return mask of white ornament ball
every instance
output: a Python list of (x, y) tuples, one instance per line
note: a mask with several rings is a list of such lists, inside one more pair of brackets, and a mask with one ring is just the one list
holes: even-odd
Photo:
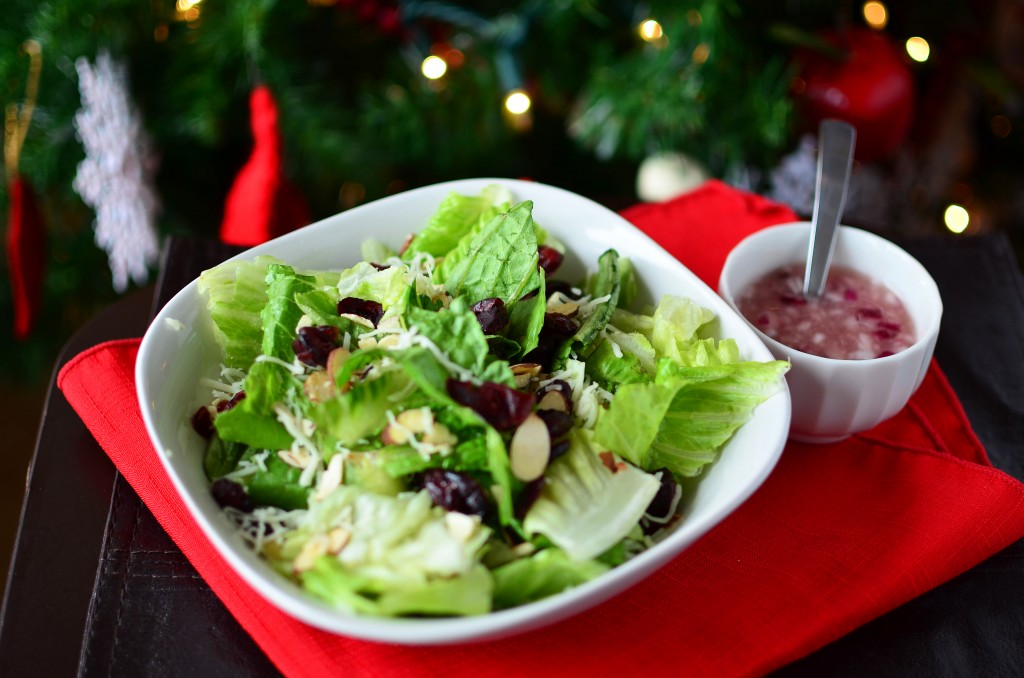
[(673, 152), (656, 154), (646, 158), (639, 167), (637, 178), (637, 193), (640, 199), (646, 202), (657, 202), (667, 200), (689, 192), (703, 184), (711, 176), (703, 164), (691, 157), (682, 153)]

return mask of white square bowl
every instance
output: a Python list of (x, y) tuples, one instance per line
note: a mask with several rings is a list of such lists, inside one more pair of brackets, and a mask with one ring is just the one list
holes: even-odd
[[(469, 618), (391, 619), (357, 616), (330, 607), (271, 569), (243, 540), (211, 496), (202, 463), (205, 442), (191, 429), (190, 416), (209, 393), (198, 385), (201, 378), (217, 376), (221, 353), (213, 340), (208, 312), (193, 280), (158, 313), (142, 342), (136, 367), (136, 382), (141, 411), (150, 437), (169, 476), (201, 529), (228, 563), (251, 586), (274, 605), (303, 622), (333, 632), (359, 638), (403, 644), (443, 644), (495, 638), (537, 628), (591, 607), (630, 587), (673, 558), (736, 509), (767, 478), (781, 454), (790, 424), (790, 398), (786, 386), (761, 405), (726, 445), (719, 460), (707, 468), (673, 532), (654, 547), (596, 579), (563, 593), (519, 607)], [(607, 208), (566, 190), (532, 182), (501, 179), (467, 179), (420, 188), (357, 207), (248, 250), (235, 259), (272, 255), (300, 269), (342, 270), (359, 262), (361, 241), (371, 237), (398, 248), (408, 234), (421, 229), (449, 191), (475, 195), (488, 184), (499, 183), (508, 188), (516, 200), (533, 200), (535, 220), (568, 248), (560, 275), (571, 281), (596, 268), (597, 257), (610, 247), (632, 260), (639, 278), (639, 305), (654, 304), (664, 294), (687, 296), (715, 313), (714, 336), (735, 338), (744, 359), (766, 361), (774, 358), (748, 325), (713, 291), (646, 235)]]

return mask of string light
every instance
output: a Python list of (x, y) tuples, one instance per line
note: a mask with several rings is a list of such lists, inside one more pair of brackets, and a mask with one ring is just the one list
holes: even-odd
[(888, 13), (887, 9), (883, 3), (875, 1), (871, 1), (864, 4), (862, 10), (865, 21), (872, 29), (881, 30), (888, 24)]
[(200, 4), (202, 0), (177, 0), (175, 7), (178, 19), (188, 22), (193, 22), (199, 19), (200, 15)]
[(421, 71), (424, 76), (431, 80), (436, 80), (444, 76), (448, 67), (446, 61), (441, 57), (434, 55), (430, 55), (423, 60), (421, 67)]
[(663, 30), (661, 24), (654, 19), (647, 19), (640, 24), (638, 29), (640, 36), (644, 41), (651, 42), (655, 42), (662, 38), (663, 34)]
[(968, 211), (962, 206), (955, 204), (951, 204), (946, 209), (944, 213), (944, 222), (948, 230), (954, 233), (959, 234), (963, 233), (969, 225), (970, 219)]
[(696, 64), (701, 65), (707, 61), (710, 55), (710, 46), (706, 43), (701, 43), (697, 45), (692, 54), (692, 59)]
[(918, 62), (923, 62), (927, 61), (930, 55), (930, 47), (928, 43), (924, 38), (918, 37), (911, 37), (906, 42), (906, 50), (909, 56), (914, 60)]
[(514, 115), (523, 115), (530, 109), (532, 102), (529, 96), (522, 90), (519, 89), (509, 92), (505, 99), (504, 105), (507, 111)]

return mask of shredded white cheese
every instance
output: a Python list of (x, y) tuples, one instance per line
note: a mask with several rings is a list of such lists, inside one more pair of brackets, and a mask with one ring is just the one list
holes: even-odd
[(292, 374), (301, 375), (305, 373), (305, 367), (297, 362), (289, 363), (279, 358), (272, 356), (262, 354), (256, 357), (255, 362), (259, 363), (266, 362), (277, 364), (289, 370)]

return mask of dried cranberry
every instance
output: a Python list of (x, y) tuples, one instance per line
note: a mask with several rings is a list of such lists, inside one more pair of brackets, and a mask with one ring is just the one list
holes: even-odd
[(483, 517), (486, 513), (488, 505), (486, 494), (479, 483), (472, 477), (466, 474), (446, 469), (435, 468), (426, 470), (422, 476), (422, 486), (429, 494), (434, 504), (448, 511), (454, 511), (470, 515), (477, 515)]
[(547, 280), (545, 284), (547, 294), (558, 292), (570, 299), (575, 300), (582, 298), (582, 291), (565, 281), (559, 280)]
[(240, 390), (233, 395), (229, 400), (222, 400), (217, 403), (216, 409), (218, 413), (232, 409), (242, 400), (247, 396), (244, 390)]
[(549, 464), (555, 460), (568, 452), (570, 446), (570, 442), (567, 438), (559, 441), (552, 443), (549, 456)]
[(757, 318), (756, 323), (758, 326), (763, 327), (768, 326), (770, 322), (769, 315), (763, 314)]
[(538, 247), (539, 264), (547, 276), (552, 275), (559, 268), (563, 261), (564, 255), (553, 248), (543, 245)]
[(192, 415), (191, 422), (194, 429), (198, 434), (207, 439), (211, 438), (215, 430), (213, 422), (213, 416), (207, 406), (202, 406)]
[(490, 335), (499, 334), (509, 321), (509, 315), (504, 303), (500, 298), (495, 297), (481, 300), (471, 306), (471, 310), (476, 317), (484, 333)]
[(297, 338), (293, 341), (292, 346), (298, 360), (307, 365), (325, 367), (330, 353), (337, 347), (338, 329), (332, 326), (323, 325), (321, 326), (307, 326), (299, 329)]
[(579, 329), (579, 325), (576, 321), (564, 314), (560, 313), (546, 313), (541, 334), (549, 336), (563, 338), (568, 338), (574, 336)]
[(231, 507), (243, 512), (248, 513), (252, 512), (255, 507), (245, 488), (241, 484), (224, 478), (215, 481), (211, 488), (211, 492), (216, 502), (223, 508)]
[(539, 410), (536, 413), (545, 423), (552, 439), (558, 438), (568, 433), (573, 428), (573, 417), (570, 413), (551, 409)]
[(851, 301), (855, 301), (858, 299), (858, 295), (857, 291), (851, 288), (846, 288), (843, 293), (844, 300)]
[(348, 314), (359, 316), (371, 321), (375, 328), (383, 316), (384, 312), (382, 305), (378, 302), (370, 300), (366, 300), (354, 297), (346, 297), (338, 302), (337, 309), (339, 315)]
[(540, 496), (544, 487), (545, 481), (544, 475), (532, 481), (525, 484), (517, 500), (515, 509), (516, 517), (522, 520)]
[(373, 266), (376, 270), (381, 271), (389, 269), (392, 266), (389, 264), (383, 264), (372, 262), (369, 263)]
[(645, 534), (651, 534), (664, 526), (664, 522), (671, 517), (677, 492), (677, 485), (670, 471), (666, 468), (662, 468), (655, 472), (661, 474), (660, 480), (661, 484), (657, 492), (645, 511), (645, 515), (657, 519), (657, 521), (644, 520), (642, 526)]
[(474, 410), (496, 429), (502, 431), (513, 429), (523, 422), (532, 411), (534, 400), (533, 395), (497, 383), (485, 382), (478, 387), (469, 382), (459, 381), (449, 378), (446, 383), (447, 391), (453, 400)]

